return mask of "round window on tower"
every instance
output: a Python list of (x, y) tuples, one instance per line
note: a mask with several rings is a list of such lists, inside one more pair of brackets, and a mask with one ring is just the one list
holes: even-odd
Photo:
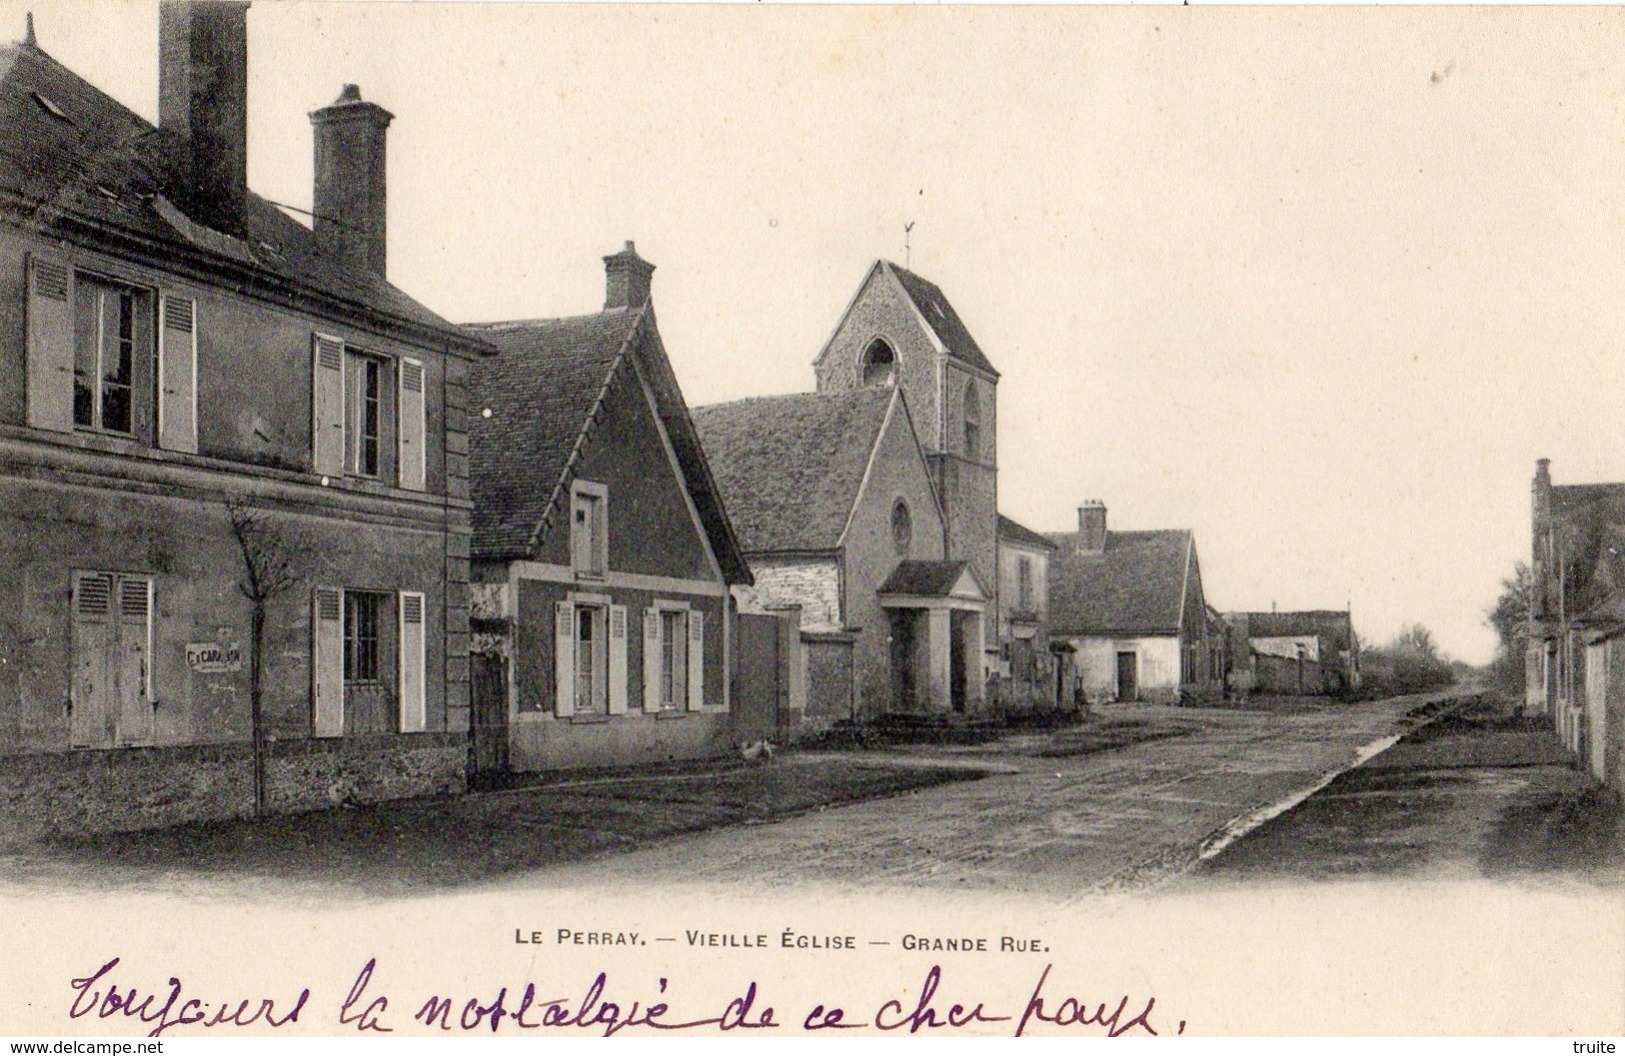
[(910, 510), (904, 500), (898, 499), (893, 508), (891, 516), (891, 527), (895, 545), (899, 553), (906, 555), (910, 546), (912, 535), (912, 526)]

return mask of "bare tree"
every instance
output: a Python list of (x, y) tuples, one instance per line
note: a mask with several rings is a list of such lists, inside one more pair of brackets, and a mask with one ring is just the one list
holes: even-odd
[(262, 658), (267, 615), (271, 601), (296, 587), (301, 578), (303, 567), (310, 557), (311, 548), (284, 525), (270, 519), (266, 512), (251, 506), (235, 496), (225, 502), (243, 563), (244, 577), (238, 584), (240, 591), (251, 604), (251, 621), (249, 669), (255, 808), (256, 815), (263, 813), (266, 805), (265, 735), (263, 717), (263, 671)]

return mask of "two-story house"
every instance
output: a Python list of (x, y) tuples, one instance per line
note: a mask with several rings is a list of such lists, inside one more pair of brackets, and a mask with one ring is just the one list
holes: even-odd
[(314, 228), (247, 189), (247, 3), (164, 2), (160, 15), (160, 118), (156, 127), (50, 57), (33, 36), (0, 50), (0, 568), (0, 801), (12, 826), (121, 828), (457, 789), (464, 783), (467, 726), (466, 611), (469, 529), (464, 382), (468, 364), (490, 349), (390, 285), (385, 276), (385, 134), (392, 115), (347, 85), (336, 102), (311, 114), (315, 144)]
[(1012, 712), (1045, 711), (1073, 703), (1065, 691), (1071, 674), (1071, 652), (1064, 648), (1052, 652), (1049, 633), (1048, 602), (1049, 563), (1058, 546), (1047, 538), (1000, 513), (998, 517), (998, 623), (1001, 661), (996, 703)]
[(478, 365), (471, 376), (476, 662), (475, 749), (480, 771), (532, 771), (627, 765), (714, 756), (731, 750), (730, 687), (734, 625), (730, 588), (752, 581), (658, 332), (650, 290), (653, 268), (630, 244), (606, 259), (605, 309), (585, 316), (483, 324), (469, 328), (500, 350), (497, 356)]

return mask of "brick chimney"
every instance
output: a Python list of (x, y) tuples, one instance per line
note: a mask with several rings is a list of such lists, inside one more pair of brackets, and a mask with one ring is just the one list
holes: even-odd
[(1078, 508), (1078, 553), (1100, 553), (1104, 551), (1107, 535), (1107, 511), (1104, 503), (1098, 500), (1088, 500)]
[(382, 276), (387, 268), (386, 215), (386, 130), (394, 116), (375, 103), (363, 101), (357, 85), (347, 83), (334, 103), (309, 115), (313, 124), (314, 160), (313, 230), (320, 245), (348, 262)]
[(1554, 556), (1551, 551), (1552, 543), (1550, 458), (1537, 459), (1537, 468), (1532, 482), (1531, 509), (1532, 516), (1531, 591), (1531, 618), (1538, 620), (1549, 618), (1553, 604), (1553, 587), (1548, 581)]
[(649, 300), (651, 293), (651, 280), (655, 266), (639, 256), (632, 241), (628, 240), (622, 251), (604, 258), (606, 270), (606, 294), (605, 309), (627, 308), (639, 309)]
[(159, 23), (159, 127), (180, 137), (184, 145), (171, 194), (183, 211), (199, 223), (241, 238), (246, 232), (246, 130), (247, 80), (246, 0), (162, 0)]

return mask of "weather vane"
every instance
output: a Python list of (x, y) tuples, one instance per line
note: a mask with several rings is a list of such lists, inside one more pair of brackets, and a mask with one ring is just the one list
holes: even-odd
[(905, 239), (905, 268), (911, 268), (911, 246), (910, 233), (915, 225), (916, 221), (910, 221), (904, 225)]

